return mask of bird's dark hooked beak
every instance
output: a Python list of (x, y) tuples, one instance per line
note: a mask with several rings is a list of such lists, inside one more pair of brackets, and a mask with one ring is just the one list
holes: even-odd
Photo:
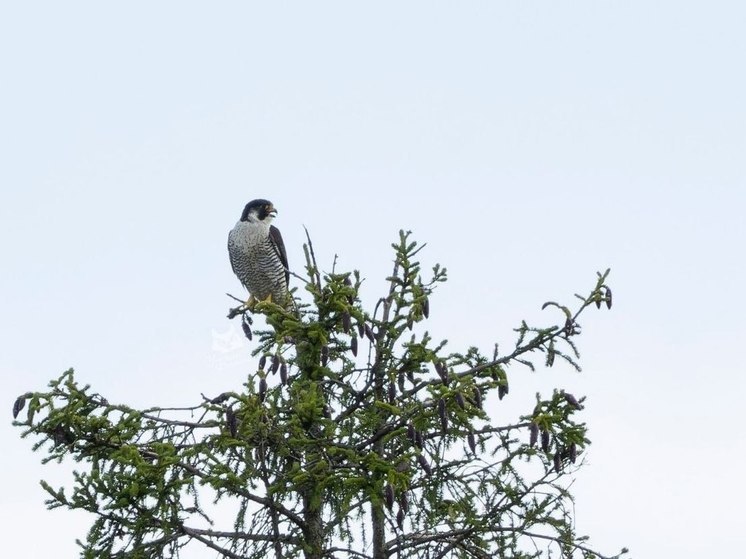
[(268, 213), (269, 215), (273, 217), (273, 218), (277, 216), (277, 210), (274, 206), (270, 206)]

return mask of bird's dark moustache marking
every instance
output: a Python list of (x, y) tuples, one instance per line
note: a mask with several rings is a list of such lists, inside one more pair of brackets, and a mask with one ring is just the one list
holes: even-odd
[(249, 202), (245, 207), (241, 216), (240, 221), (248, 221), (248, 215), (251, 210), (255, 208), (259, 208), (260, 210), (258, 216), (259, 219), (262, 220), (266, 218), (268, 214), (265, 208), (266, 206), (270, 206), (273, 204), (271, 202), (265, 199), (256, 199)]

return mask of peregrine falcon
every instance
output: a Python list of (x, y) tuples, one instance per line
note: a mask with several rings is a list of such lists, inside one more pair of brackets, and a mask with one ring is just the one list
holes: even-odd
[(246, 205), (239, 220), (228, 235), (228, 249), (230, 261), (234, 272), (243, 285), (247, 288), (250, 294), (247, 306), (252, 309), (256, 301), (270, 301), (287, 308), (291, 300), (288, 292), (289, 274), (286, 250), (279, 230), (271, 223), (277, 212), (270, 200), (256, 199)]

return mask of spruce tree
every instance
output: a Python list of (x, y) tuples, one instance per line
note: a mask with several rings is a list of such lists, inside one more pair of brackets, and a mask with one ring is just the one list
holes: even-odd
[(510, 352), (486, 354), (474, 347), (454, 352), (424, 329), (435, 288), (446, 281), (446, 270), (436, 265), (425, 278), (417, 257), (422, 247), (401, 231), (386, 294), (367, 307), (359, 296), (362, 279), (358, 272), (324, 272), (318, 267), (310, 239), (305, 246), (306, 266), (292, 312), (265, 301), (254, 308), (267, 325), (255, 331), (251, 314), (241, 306), (230, 310), (251, 342), (256, 365), (241, 388), (206, 398), (189, 407), (138, 409), (112, 402), (77, 381), (72, 369), (50, 383), (48, 391), (24, 393), (14, 403), (15, 422), (43, 453), (45, 462), (73, 459), (78, 465), (69, 487), (55, 488), (42, 481), (49, 508), (85, 509), (93, 515), (87, 539), (80, 542), (82, 558), (176, 558), (194, 546), (207, 548), (201, 555), (235, 559), (294, 558), (318, 559), (604, 557), (575, 532), (568, 481), (589, 443), (582, 417), (583, 400), (561, 389), (527, 402), (526, 413), (508, 424), (498, 424), (483, 404), (492, 393), (500, 400), (509, 396), (511, 365), (552, 367), (560, 359), (579, 369), (575, 340), (580, 333), (579, 317), (590, 308), (612, 305), (607, 272), (599, 274), (589, 294), (578, 296), (574, 308), (553, 302), (544, 304), (559, 321), (539, 328), (520, 323)]

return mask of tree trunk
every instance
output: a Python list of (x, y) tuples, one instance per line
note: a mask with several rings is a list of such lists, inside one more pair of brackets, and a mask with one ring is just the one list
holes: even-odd
[(305, 544), (304, 555), (305, 559), (322, 559), (324, 554), (323, 549), (324, 545), (323, 529), (320, 500), (315, 498), (315, 488), (311, 487), (304, 492), (303, 498), (304, 534)]
[(386, 559), (385, 546), (385, 514), (382, 503), (371, 502), (371, 511), (373, 546), (373, 559)]

